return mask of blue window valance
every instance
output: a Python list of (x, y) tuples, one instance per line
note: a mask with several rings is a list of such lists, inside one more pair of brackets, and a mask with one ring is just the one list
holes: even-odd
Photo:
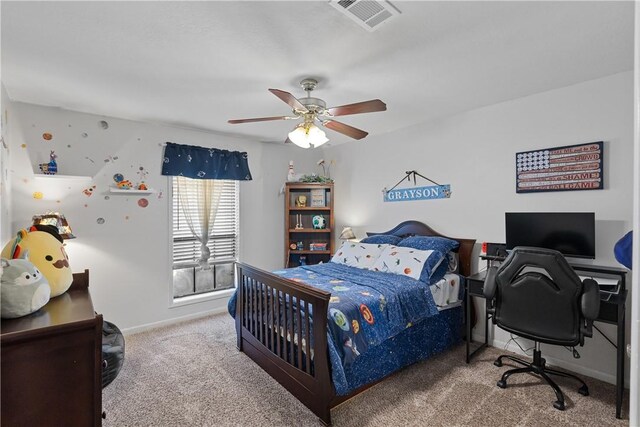
[(164, 153), (162, 175), (181, 176), (198, 179), (252, 180), (248, 164), (248, 156), (246, 152), (231, 151), (211, 148), (178, 144), (167, 142)]

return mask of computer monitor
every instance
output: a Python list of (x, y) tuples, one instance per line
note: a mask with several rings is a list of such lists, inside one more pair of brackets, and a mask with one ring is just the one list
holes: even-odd
[(586, 258), (595, 259), (595, 214), (591, 212), (555, 212), (551, 213), (535, 212), (506, 212), (505, 216), (506, 248), (510, 250), (517, 246), (528, 246), (554, 249), (569, 257)]

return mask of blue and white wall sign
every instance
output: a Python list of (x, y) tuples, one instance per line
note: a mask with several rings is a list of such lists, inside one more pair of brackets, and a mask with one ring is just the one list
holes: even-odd
[(441, 185), (421, 187), (407, 188), (395, 189), (388, 191), (384, 190), (384, 202), (410, 201), (450, 198), (451, 194), (450, 185)]

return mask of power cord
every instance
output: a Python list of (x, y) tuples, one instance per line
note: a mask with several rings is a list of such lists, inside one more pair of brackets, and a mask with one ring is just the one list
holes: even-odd
[(509, 344), (512, 340), (520, 349), (525, 355), (530, 356), (529, 351), (533, 350), (536, 347), (531, 347), (525, 350), (520, 344), (517, 340), (516, 337), (513, 336), (513, 334), (510, 334), (510, 338), (505, 345), (504, 347), (505, 351), (509, 345)]
[(577, 351), (575, 347), (569, 347), (565, 346), (565, 349), (570, 352), (572, 352), (572, 354), (575, 359), (579, 359), (581, 357), (578, 351)]
[[(506, 351), (508, 347), (510, 342), (513, 341), (525, 355), (530, 356), (529, 352), (535, 349), (535, 346), (524, 349), (513, 335), (514, 334), (510, 334), (510, 338), (507, 342), (504, 347)], [(581, 357), (579, 353), (576, 349), (575, 347), (569, 347), (565, 346), (564, 348), (568, 351), (572, 353), (572, 354), (575, 359), (579, 359)]]

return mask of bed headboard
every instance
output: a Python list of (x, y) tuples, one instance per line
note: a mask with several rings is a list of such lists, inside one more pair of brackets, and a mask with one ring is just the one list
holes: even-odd
[(413, 220), (409, 220), (401, 223), (389, 231), (383, 232), (367, 232), (367, 236), (384, 234), (405, 237), (417, 235), (420, 236), (438, 236), (458, 241), (460, 245), (457, 251), (459, 256), (459, 264), (460, 274), (467, 276), (471, 275), (471, 255), (475, 243), (475, 239), (466, 239), (450, 237), (437, 232), (427, 225), (421, 222)]

